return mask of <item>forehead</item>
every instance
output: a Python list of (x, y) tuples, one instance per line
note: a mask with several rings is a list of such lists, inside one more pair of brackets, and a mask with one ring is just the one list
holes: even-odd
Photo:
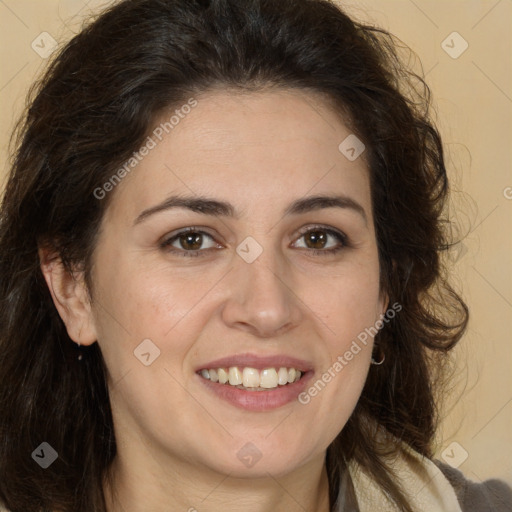
[(339, 149), (340, 144), (352, 134), (332, 105), (319, 95), (307, 91), (286, 89), (244, 93), (223, 90), (213, 91), (195, 97), (196, 105), (192, 108), (181, 109), (178, 105), (162, 113), (149, 135), (152, 147), (116, 188), (110, 215), (122, 210), (123, 216), (130, 216), (171, 194), (182, 193), (219, 197), (244, 206), (264, 201), (267, 208), (274, 204), (289, 202), (308, 193), (332, 193), (334, 189), (340, 193), (354, 195), (371, 210), (368, 171), (363, 156), (351, 162)]

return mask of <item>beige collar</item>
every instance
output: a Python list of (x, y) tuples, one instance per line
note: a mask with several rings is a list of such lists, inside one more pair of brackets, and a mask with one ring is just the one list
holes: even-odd
[[(403, 443), (403, 448), (405, 452), (392, 461), (391, 466), (395, 471), (399, 481), (409, 500), (414, 512), (462, 512), (453, 488), (437, 466)], [(349, 470), (359, 506), (360, 512), (398, 512), (397, 506), (390, 502), (383, 490), (367, 475), (357, 463), (352, 460), (349, 464)]]

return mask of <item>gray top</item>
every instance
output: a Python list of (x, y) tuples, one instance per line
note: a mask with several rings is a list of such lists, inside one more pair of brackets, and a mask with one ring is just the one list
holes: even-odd
[(508, 486), (505, 482), (497, 479), (490, 479), (480, 483), (471, 481), (464, 476), (462, 472), (438, 460), (434, 460), (434, 462), (443, 473), (454, 489), (463, 512), (512, 512), (512, 488)]
[[(446, 464), (438, 460), (432, 460), (441, 471), (454, 489), (460, 506), (463, 512), (512, 512), (512, 489), (503, 481), (496, 479), (487, 480), (481, 483), (474, 482), (466, 478), (461, 471)], [(352, 483), (347, 471), (345, 471), (341, 483), (336, 512), (360, 512)], [(420, 511), (423, 512), (438, 512), (436, 511)]]

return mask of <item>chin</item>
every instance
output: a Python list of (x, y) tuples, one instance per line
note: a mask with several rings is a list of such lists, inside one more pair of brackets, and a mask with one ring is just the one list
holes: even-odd
[(299, 446), (295, 443), (286, 442), (282, 439), (270, 441), (263, 436), (248, 441), (249, 437), (239, 438), (235, 441), (231, 439), (229, 449), (210, 452), (210, 456), (207, 461), (203, 459), (202, 465), (206, 465), (216, 472), (239, 478), (267, 478), (269, 474), (273, 477), (282, 477), (299, 468), (313, 458), (315, 454), (303, 452), (304, 445)]

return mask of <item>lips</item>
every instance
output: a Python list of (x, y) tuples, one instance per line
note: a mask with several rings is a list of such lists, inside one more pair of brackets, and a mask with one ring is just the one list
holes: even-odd
[(259, 356), (252, 354), (240, 354), (222, 358), (207, 362), (196, 367), (195, 371), (208, 370), (212, 368), (249, 367), (261, 370), (268, 368), (279, 368), (281, 367), (294, 368), (304, 373), (312, 370), (314, 366), (310, 362), (286, 355), (264, 356)]
[[(196, 374), (201, 384), (212, 394), (238, 408), (258, 412), (266, 411), (287, 405), (295, 401), (313, 375), (312, 363), (286, 355), (266, 356), (257, 356), (253, 354), (240, 354), (210, 361), (201, 365), (196, 368)], [(260, 381), (258, 387), (247, 388), (243, 386), (243, 378), (239, 385), (231, 385), (229, 381), (221, 383), (218, 378), (218, 369), (236, 370), (243, 369), (258, 373)], [(287, 383), (275, 381), (275, 368), (280, 368), (284, 380), (284, 370), (291, 371), (294, 377), (289, 379)], [(244, 382), (251, 386), (256, 386), (256, 382)], [(270, 372), (268, 376), (264, 377), (266, 372)], [(212, 379), (212, 368), (215, 377)]]

